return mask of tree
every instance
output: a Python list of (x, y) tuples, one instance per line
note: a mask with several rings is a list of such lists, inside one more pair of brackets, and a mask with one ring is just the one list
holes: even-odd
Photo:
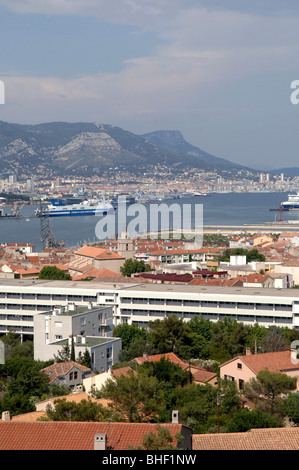
[(283, 401), (282, 394), (285, 394), (295, 389), (297, 381), (296, 378), (288, 376), (289, 375), (274, 372), (270, 372), (266, 369), (260, 371), (255, 378), (251, 379), (249, 382), (245, 383), (244, 392), (245, 397), (252, 401), (257, 407), (263, 411), (269, 412), (272, 415), (282, 416), (282, 407)]
[(183, 321), (183, 319), (179, 318), (175, 315), (172, 315), (162, 320), (156, 320), (148, 323), (149, 337), (154, 346), (160, 354), (175, 351), (176, 354), (183, 358), (190, 359), (190, 347), (192, 344), (193, 334), (187, 323)]
[(101, 405), (93, 401), (89, 397), (86, 401), (85, 399), (80, 402), (76, 403), (77, 402), (68, 401), (64, 398), (54, 400), (54, 406), (48, 405), (46, 409), (46, 417), (42, 418), (43, 421), (84, 421), (88, 422), (105, 421), (110, 418), (110, 412)]
[(139, 273), (151, 270), (149, 265), (145, 264), (143, 260), (140, 261), (129, 258), (129, 259), (125, 261), (124, 265), (120, 268), (121, 272), (124, 276), (130, 277), (134, 273)]
[(262, 411), (259, 409), (250, 410), (246, 408), (242, 408), (244, 409), (239, 410), (234, 413), (232, 418), (227, 425), (226, 432), (245, 432), (255, 428), (259, 429), (264, 428), (271, 428), (280, 427), (280, 422), (267, 412)]
[(299, 425), (299, 392), (294, 392), (296, 393), (290, 393), (286, 399), (284, 400), (283, 405), (284, 410), (288, 418), (297, 426)]
[(287, 342), (281, 330), (275, 326), (271, 326), (268, 330), (268, 331), (261, 341), (260, 345), (261, 349), (261, 352), (273, 352), (287, 350), (288, 348)]
[(161, 394), (159, 390), (157, 378), (150, 377), (143, 373), (135, 374), (132, 369), (127, 375), (123, 374), (112, 379), (108, 379), (106, 383), (100, 391), (104, 398), (111, 400), (111, 408), (114, 412), (120, 414), (127, 422), (147, 422), (154, 421), (158, 418), (160, 410), (163, 406)]
[(39, 279), (61, 280), (71, 280), (71, 277), (69, 273), (65, 273), (64, 271), (60, 269), (55, 266), (44, 266), (40, 272), (39, 275)]
[(83, 354), (80, 350), (76, 362), (86, 367), (91, 368), (92, 364), (91, 363), (91, 357), (90, 353), (86, 348)]
[(56, 362), (66, 362), (71, 360), (71, 349), (69, 345), (70, 344), (67, 344), (60, 349), (62, 350), (59, 350), (57, 355), (54, 354), (55, 363)]
[(175, 392), (175, 401), (174, 403), (175, 409), (179, 410), (180, 418), (181, 421), (192, 428), (195, 434), (208, 432), (211, 423), (216, 424), (217, 416), (217, 389), (209, 384), (205, 385), (200, 385), (192, 384), (186, 387), (178, 387)]
[(129, 325), (128, 323), (124, 323), (115, 327), (113, 333), (114, 337), (118, 337), (121, 338), (122, 342), (122, 348), (127, 350), (135, 340), (141, 338), (146, 339), (147, 337), (147, 332), (145, 328), (141, 328), (139, 327), (135, 324)]
[(158, 352), (150, 341), (140, 337), (141, 338), (137, 338), (133, 341), (128, 349), (122, 349), (122, 350), (119, 355), (119, 360), (123, 362), (129, 361), (137, 357), (143, 356), (143, 354), (151, 355), (159, 353)]
[[(169, 429), (160, 425), (156, 425), (156, 433), (150, 432), (143, 437), (142, 446), (133, 447), (129, 446), (128, 450), (177, 450), (178, 448), (176, 444), (174, 443), (174, 439), (171, 435)], [(180, 433), (176, 433), (175, 437), (176, 443), (181, 443), (183, 438)]]
[(218, 258), (219, 261), (225, 262), (230, 261), (230, 256), (246, 256), (246, 259), (248, 263), (252, 262), (253, 261), (259, 261), (264, 262), (265, 260), (265, 256), (258, 251), (256, 248), (249, 250), (242, 248), (236, 248), (234, 249), (226, 249)]

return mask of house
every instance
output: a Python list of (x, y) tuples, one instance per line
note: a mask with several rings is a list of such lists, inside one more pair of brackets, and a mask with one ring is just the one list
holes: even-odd
[(276, 265), (274, 271), (276, 273), (282, 273), (291, 275), (293, 279), (294, 284), (297, 285), (299, 284), (299, 260), (298, 258), (296, 259), (288, 260)]
[(252, 287), (257, 288), (255, 287), (266, 288), (270, 288), (274, 287), (274, 282), (273, 278), (269, 275), (261, 274), (248, 274), (247, 276), (243, 276), (242, 278), (243, 282), (243, 287)]
[(95, 268), (99, 270), (103, 269), (107, 269), (116, 273), (120, 273), (120, 269), (123, 265), (126, 260), (125, 256), (118, 253), (102, 247), (92, 246), (85, 245), (75, 253), (74, 258), (69, 264), (69, 271), (71, 276), (80, 276), (88, 266), (91, 269)]
[[(10, 420), (10, 416), (9, 412), (3, 412), (0, 424), (0, 450), (40, 450), (89, 451), (93, 450), (106, 451), (118, 451), (122, 450), (126, 451), (142, 445), (144, 437), (150, 433), (157, 434), (157, 424), (153, 423), (98, 422), (45, 421), (29, 422), (16, 421)], [(178, 422), (178, 413), (173, 411), (173, 418), (172, 423), (164, 423), (159, 426), (168, 429), (173, 440), (173, 444), (177, 449), (192, 450), (192, 429)], [(182, 436), (182, 442), (178, 442), (177, 435)]]
[(100, 390), (106, 384), (107, 380), (116, 378), (122, 375), (126, 376), (132, 372), (136, 375), (136, 372), (131, 366), (121, 367), (122, 368), (113, 369), (109, 368), (109, 370), (101, 373), (84, 378), (83, 382), (83, 386), (89, 395), (94, 388)]
[(84, 378), (89, 377), (96, 374), (89, 368), (77, 363), (73, 361), (68, 361), (64, 362), (55, 363), (41, 370), (43, 373), (49, 377), (49, 383), (55, 383), (61, 386), (63, 385), (68, 386), (75, 390), (77, 386), (82, 384)]
[(236, 382), (236, 384), (239, 390), (243, 389), (245, 383), (256, 377), (261, 370), (269, 370), (269, 372), (273, 372), (285, 374), (289, 376), (297, 378), (297, 390), (299, 390), (299, 361), (294, 356), (294, 351), (287, 350), (285, 351), (274, 352), (255, 354), (250, 354), (249, 352), (245, 355), (238, 356), (227, 361), (219, 366), (221, 379), (225, 379)]
[(245, 450), (249, 451), (256, 450), (291, 450), (298, 451), (299, 433), (299, 427), (286, 427), (282, 428), (251, 429), (247, 432), (202, 434), (193, 435), (193, 443), (192, 450), (195, 451), (213, 450), (217, 451), (232, 450)]
[(189, 370), (192, 375), (193, 381), (196, 384), (200, 385), (204, 385), (208, 384), (213, 386), (217, 386), (218, 382), (217, 374), (215, 372), (209, 371), (203, 368), (198, 367), (193, 365), (185, 364), (184, 366), (180, 365), (184, 370)]

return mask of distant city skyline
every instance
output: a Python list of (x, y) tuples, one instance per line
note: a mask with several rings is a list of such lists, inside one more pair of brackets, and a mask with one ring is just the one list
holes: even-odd
[(1, 80), (5, 86), (5, 104), (0, 104), (0, 120), (24, 124), (58, 121), (79, 122), (99, 122), (121, 127), (136, 134), (141, 134), (159, 130), (180, 130), (187, 141), (216, 156), (254, 168), (267, 170), (284, 167), (299, 166), (297, 154), (299, 143), (299, 106), (291, 102), (291, 83), (299, 78), (297, 59), (299, 55), (299, 4), (297, 0), (254, 0), (243, 2), (235, 0), (44, 0), (0, 0)]

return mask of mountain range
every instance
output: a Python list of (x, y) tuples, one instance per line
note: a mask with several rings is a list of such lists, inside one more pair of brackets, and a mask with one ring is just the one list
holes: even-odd
[(163, 166), (172, 170), (181, 171), (188, 169), (201, 169), (207, 171), (215, 171), (220, 174), (225, 173), (247, 172), (256, 173), (256, 171), (222, 158), (216, 157), (185, 141), (180, 131), (157, 131), (142, 135), (138, 135), (108, 124), (77, 122), (79, 123), (55, 122), (31, 125), (17, 124), (0, 121), (0, 173), (34, 174), (39, 175), (54, 174), (61, 176), (80, 175), (84, 176), (98, 174), (107, 171), (129, 171), (133, 174), (139, 174), (159, 166)]

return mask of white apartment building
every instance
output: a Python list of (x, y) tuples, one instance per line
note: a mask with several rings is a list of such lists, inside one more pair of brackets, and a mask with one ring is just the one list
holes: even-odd
[(233, 318), (245, 324), (252, 324), (256, 322), (267, 327), (273, 325), (295, 328), (299, 328), (299, 289), (277, 289), (273, 288), (197, 286), (164, 284), (138, 283), (111, 283), (73, 281), (12, 280), (4, 279), (0, 281), (0, 335), (13, 330), (23, 336), (34, 336), (34, 317), (42, 312), (46, 312), (60, 306), (66, 307), (70, 304), (74, 304), (78, 307), (112, 306), (113, 325), (121, 324), (126, 322), (146, 326), (150, 320), (162, 319), (174, 314), (187, 321), (197, 315), (216, 321), (225, 317)]
[(20, 334), (22, 339), (29, 338), (33, 338), (34, 332), (34, 317), (42, 312), (47, 312), (58, 307), (67, 307), (73, 304), (78, 307), (112, 306), (113, 312), (113, 317), (116, 311), (117, 299), (118, 292), (122, 287), (122, 285), (96, 282), (70, 281), (62, 281), (19, 279), (0, 279), (0, 335), (13, 331)]
[(121, 290), (118, 294), (118, 301), (117, 312), (115, 316), (115, 323), (135, 323), (141, 326), (145, 326), (151, 321), (164, 318), (171, 315), (175, 315), (187, 321), (197, 315), (215, 321), (228, 317), (249, 325), (258, 323), (267, 327), (274, 325), (282, 327), (299, 328), (299, 292), (295, 289), (280, 289), (270, 288), (266, 289), (237, 287), (226, 287), (150, 284), (143, 284)]

